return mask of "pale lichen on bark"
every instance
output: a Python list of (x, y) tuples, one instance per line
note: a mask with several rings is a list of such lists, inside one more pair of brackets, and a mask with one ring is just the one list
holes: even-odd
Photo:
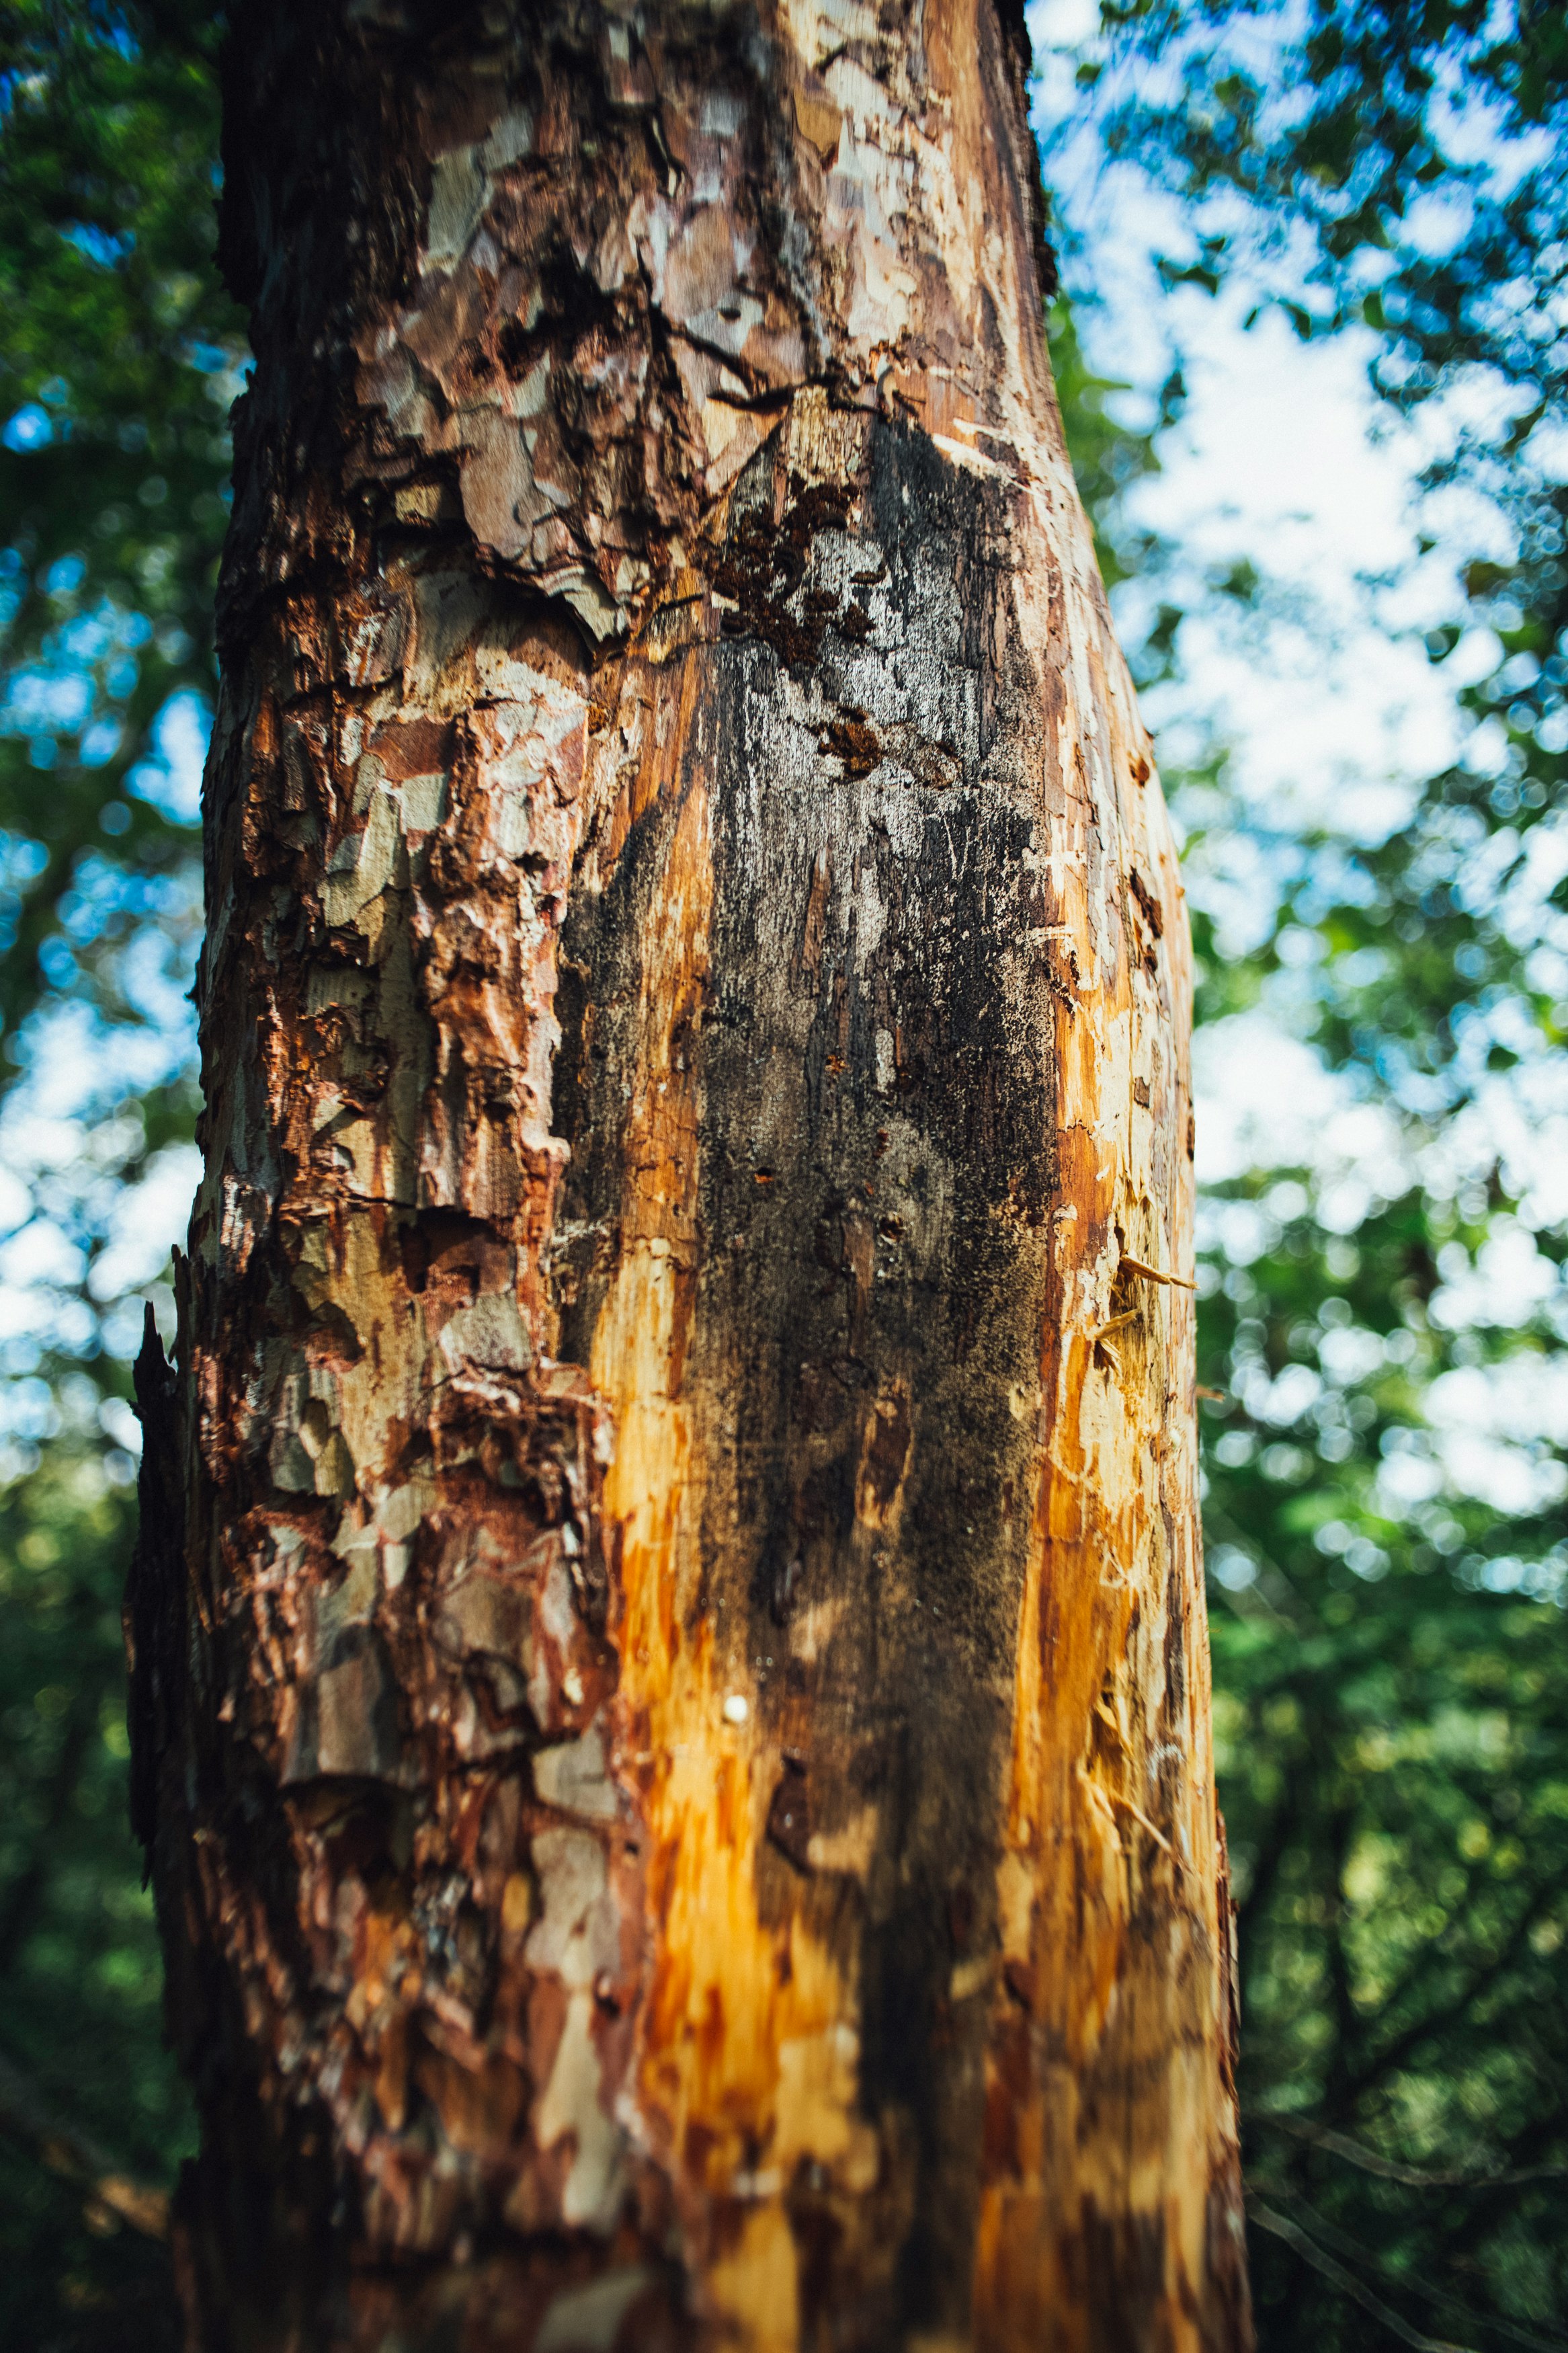
[(226, 676), (207, 781), (208, 938), (202, 970), (205, 1172), (182, 1282), (178, 1393), (148, 1365), (150, 1507), (131, 1596), (140, 1820), (153, 1845), (177, 2035), (204, 2109), (205, 2154), (184, 2198), (193, 2307), (210, 2344), (804, 2347), (1243, 2346), (1247, 2327), (1194, 1477), (1190, 1303), (1131, 1268), (1183, 1271), (1191, 1238), (1186, 939), (1173, 849), (1067, 464), (1045, 356), (1021, 27), (987, 0), (434, 8), (394, 0), (241, 10), (229, 69), (226, 254), (258, 343), (220, 618)]

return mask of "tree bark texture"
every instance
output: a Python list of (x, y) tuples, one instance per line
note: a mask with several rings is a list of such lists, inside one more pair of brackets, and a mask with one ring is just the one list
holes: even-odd
[(228, 64), (224, 262), (255, 323), (220, 617), (223, 687), (205, 790), (209, 933), (200, 975), (206, 1168), (181, 1276), (177, 1380), (146, 1359), (147, 1515), (130, 1595), (138, 1797), (170, 1958), (170, 2017), (205, 2122), (181, 2210), (188, 2295), (202, 2348), (517, 2348), (520, 2353), (1238, 2348), (1246, 2345), (1226, 1881), (1212, 1772), (1192, 1388), (1191, 1223), (1187, 931), (1171, 835), (1068, 470), (1042, 340), (1042, 242), (1021, 20), (995, 0), (556, 0), (545, 6), (274, 0), (238, 14)]

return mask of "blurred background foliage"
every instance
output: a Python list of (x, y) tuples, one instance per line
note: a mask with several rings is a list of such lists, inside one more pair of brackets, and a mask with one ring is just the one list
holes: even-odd
[[(1568, 1030), (1568, 587), (1563, 471), (1568, 18), (1555, 0), (1108, 1), (1078, 67), (1076, 108), (1110, 163), (1144, 173), (1184, 226), (1163, 282), (1223, 294), (1236, 273), (1284, 252), (1273, 295), (1303, 341), (1370, 332), (1378, 396), (1405, 417), (1481, 382), (1430, 470), (1491, 503), (1508, 559), (1475, 562), (1426, 652), (1438, 668), (1488, 628), (1494, 657), (1454, 691), (1471, 748), (1423, 785), (1392, 833), (1265, 822), (1217, 740), (1165, 778), (1185, 847), (1205, 1031), (1259, 1016), (1310, 1049), (1376, 1144), (1355, 1173), (1268, 1161), (1207, 1188), (1200, 1210), (1200, 1356), (1218, 1757), (1240, 1914), (1247, 2158), (1260, 2343), (1267, 2348), (1568, 2346), (1568, 1418), (1552, 1419), (1568, 1335), (1561, 1191), (1541, 1180)], [(195, 1101), (187, 987), (200, 921), (195, 788), (213, 690), (209, 618), (244, 332), (213, 271), (217, 15), (193, 0), (5, 0), (0, 6), (0, 2338), (63, 2353), (178, 2343), (164, 2249), (91, 2186), (95, 2166), (167, 2185), (191, 2127), (160, 2039), (157, 1946), (126, 1821), (119, 1595), (131, 1535), (135, 1428), (126, 1400), (142, 1298), (168, 1315), (159, 1257), (190, 1193)], [(1184, 398), (1180, 365), (1142, 406), (1092, 369), (1093, 256), (1059, 221), (1066, 287), (1048, 324), (1069, 442), (1113, 591), (1142, 684), (1178, 678), (1198, 606), (1267, 597), (1267, 557), (1197, 581), (1134, 512)], [(1263, 910), (1238, 949), (1223, 916), (1237, 872)], [(1506, 1460), (1507, 1478), (1465, 1471), (1465, 1442)]]
[(128, 1374), (144, 1288), (161, 1293), (173, 1200), (189, 1197), (195, 1102), (188, 990), (200, 921), (194, 790), (213, 691), (210, 608), (227, 505), (228, 408), (238, 388), (244, 329), (215, 278), (216, 26), (208, 7), (6, 2), (0, 9), (0, 2341), (22, 2348), (174, 2348), (178, 2342), (165, 2250), (85, 2189), (57, 2125), (131, 2175), (167, 2184), (189, 2137), (189, 2110), (162, 2044), (157, 1940), (128, 1829), (121, 1593), (133, 1526), (135, 1431)]

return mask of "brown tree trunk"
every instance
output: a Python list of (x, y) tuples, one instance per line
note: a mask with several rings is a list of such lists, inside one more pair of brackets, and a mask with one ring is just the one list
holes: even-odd
[(204, 2348), (519, 2348), (519, 2353), (1244, 2347), (1226, 1892), (1213, 1783), (1194, 1459), (1191, 1240), (1187, 932), (1171, 836), (1068, 468), (1041, 335), (1043, 249), (1020, 19), (1009, 0), (260, 0), (238, 16), (228, 67), (225, 263), (255, 321), (220, 624), (225, 681), (207, 779), (208, 939), (201, 975), (206, 1169), (182, 1278), (177, 1380), (144, 1358), (147, 1514), (130, 1599), (138, 1796), (170, 1957), (172, 2021), (205, 2120), (182, 2222), (195, 2341)]

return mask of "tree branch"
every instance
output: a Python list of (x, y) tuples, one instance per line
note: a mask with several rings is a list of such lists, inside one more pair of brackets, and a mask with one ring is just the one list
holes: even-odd
[(1284, 2194), (1294, 2197), (1309, 2217), (1317, 2237), (1311, 2242), (1319, 2254), (1331, 2251), (1347, 2261), (1366, 2267), (1405, 2292), (1435, 2306), (1448, 2319), (1506, 2337), (1535, 2353), (1568, 2353), (1568, 2342), (1559, 2337), (1543, 2337), (1496, 2315), (1479, 2314), (1436, 2282), (1424, 2277), (1394, 2275), (1381, 2256), (1311, 2207), (1305, 2199), (1286, 2189)]
[(1419, 2353), (1474, 2353), (1474, 2349), (1426, 2337), (1378, 2298), (1339, 2263), (1323, 2252), (1295, 2224), (1253, 2198), (1247, 2200), (1248, 2217), (1259, 2227), (1283, 2241), (1308, 2264), (1376, 2318), (1394, 2335)]
[(34, 2149), (47, 2168), (85, 2189), (89, 2201), (109, 2211), (142, 2235), (162, 2242), (168, 2237), (170, 2200), (166, 2191), (134, 2180), (116, 2168), (111, 2158), (91, 2137), (59, 2119), (38, 2087), (10, 2062), (0, 2055), (0, 2129)]
[(1371, 2086), (1386, 2076), (1425, 2042), (1458, 2022), (1506, 1970), (1535, 1922), (1555, 1893), (1550, 1883), (1536, 1890), (1499, 1954), (1471, 1978), (1466, 1989), (1441, 2010), (1414, 2022), (1346, 2082), (1341, 2113), (1348, 2113)]
[(1382, 2156), (1347, 2136), (1296, 2119), (1255, 2116), (1251, 2120), (1255, 2127), (1281, 2131), (1375, 2175), (1405, 2186), (1438, 2189), (1460, 2188), (1493, 2189), (1516, 2186), (1542, 2179), (1568, 2178), (1568, 2165), (1547, 2165), (1500, 2172), (1428, 2168), (1404, 2165)]

